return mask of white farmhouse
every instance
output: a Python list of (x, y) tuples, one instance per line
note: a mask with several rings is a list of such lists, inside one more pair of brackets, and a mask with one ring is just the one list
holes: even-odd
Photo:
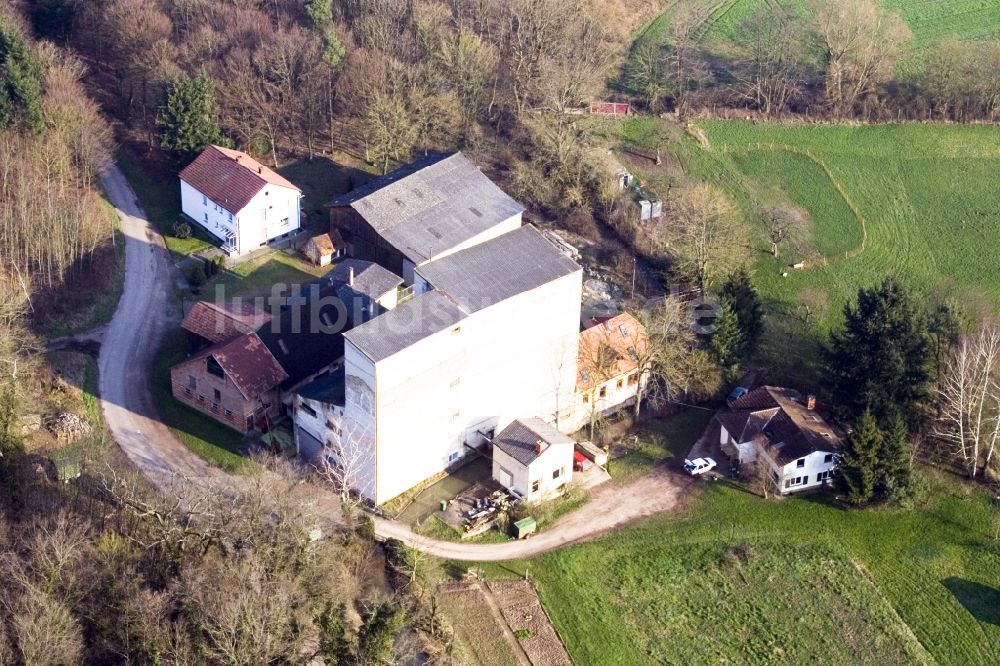
[(243, 152), (212, 145), (208, 147), (190, 164), (180, 172), (182, 212), (219, 241), (221, 249), (231, 256), (244, 254), (264, 246), (273, 241), (289, 237), (300, 229), (300, 211), (301, 191), (289, 181)]
[(755, 464), (759, 457), (767, 463), (776, 492), (786, 494), (818, 487), (828, 482), (834, 472), (842, 438), (815, 410), (815, 399), (811, 396), (805, 399), (795, 390), (763, 385), (730, 402), (729, 408), (716, 415), (715, 420), (720, 427), (720, 444), (723, 451), (741, 464)]
[(493, 438), (493, 459), (492, 476), (496, 481), (529, 501), (537, 501), (555, 495), (572, 479), (573, 465), (574, 441), (541, 419), (533, 418), (514, 421)]

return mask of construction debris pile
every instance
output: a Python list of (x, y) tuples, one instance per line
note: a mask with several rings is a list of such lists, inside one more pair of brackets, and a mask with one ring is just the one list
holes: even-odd
[(512, 496), (505, 492), (498, 490), (485, 497), (475, 499), (474, 506), (465, 512), (463, 518), (464, 527), (466, 532), (478, 532), (487, 529), (496, 519), (499, 514), (509, 510), (512, 502)]

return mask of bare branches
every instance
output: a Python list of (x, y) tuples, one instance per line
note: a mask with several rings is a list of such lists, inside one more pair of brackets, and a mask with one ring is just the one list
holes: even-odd
[(980, 470), (988, 470), (993, 463), (995, 450), (1000, 439), (1000, 326), (990, 323), (985, 325), (975, 334), (962, 338), (946, 366), (937, 390), (940, 413), (934, 432), (939, 439), (945, 443), (970, 477), (975, 478)]

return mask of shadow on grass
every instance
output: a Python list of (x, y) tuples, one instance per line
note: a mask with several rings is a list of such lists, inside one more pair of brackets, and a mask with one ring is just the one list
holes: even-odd
[(978, 621), (1000, 626), (1000, 590), (992, 587), (957, 577), (950, 577), (941, 581), (943, 586), (950, 591), (957, 601)]
[(322, 156), (316, 156), (312, 160), (302, 159), (288, 164), (276, 170), (283, 176), (298, 186), (303, 192), (302, 208), (306, 211), (310, 229), (327, 225), (325, 204), (331, 199), (363, 184), (373, 178), (372, 174), (350, 166), (340, 164)]
[(186, 340), (180, 328), (168, 333), (156, 357), (152, 381), (152, 394), (159, 417), (190, 450), (211, 463), (230, 473), (245, 474), (253, 473), (256, 469), (255, 464), (241, 454), (244, 438), (240, 433), (177, 401), (171, 393), (170, 367), (186, 358)]

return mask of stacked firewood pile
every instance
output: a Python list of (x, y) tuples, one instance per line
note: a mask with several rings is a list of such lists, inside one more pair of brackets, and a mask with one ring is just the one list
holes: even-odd
[(498, 515), (509, 510), (511, 502), (511, 496), (505, 492), (497, 490), (486, 497), (476, 499), (472, 508), (465, 512), (463, 521), (466, 533), (480, 530), (495, 521)]

